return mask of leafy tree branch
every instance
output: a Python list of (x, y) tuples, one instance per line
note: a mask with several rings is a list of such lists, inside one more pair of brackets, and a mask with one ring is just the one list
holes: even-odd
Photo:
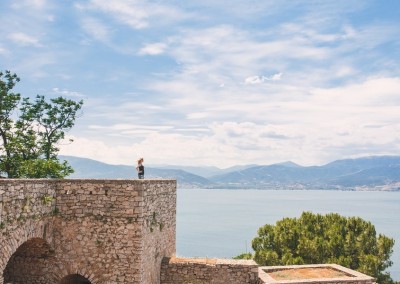
[(5, 175), (10, 178), (28, 177), (35, 178), (63, 178), (74, 171), (66, 162), (60, 162), (57, 157), (59, 150), (57, 146), (65, 137), (65, 133), (73, 127), (79, 111), (82, 107), (83, 101), (78, 102), (61, 97), (53, 98), (47, 101), (44, 96), (37, 95), (33, 103), (27, 98), (21, 98), (21, 94), (11, 92), (15, 86), (20, 80), (18, 76), (8, 71), (0, 72), (0, 173)]

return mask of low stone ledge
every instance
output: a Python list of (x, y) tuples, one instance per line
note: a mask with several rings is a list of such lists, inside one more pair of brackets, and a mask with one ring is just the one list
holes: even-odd
[(258, 265), (252, 260), (215, 259), (205, 258), (185, 258), (174, 257), (170, 258), (164, 258), (162, 262), (161, 273), (161, 284), (172, 284), (195, 283), (206, 283), (221, 284), (225, 283), (236, 284), (240, 284), (249, 283), (254, 284), (258, 283)]
[[(339, 284), (343, 283), (350, 284), (371, 284), (375, 282), (374, 278), (369, 276), (345, 267), (335, 264), (314, 264), (310, 265), (300, 265), (278, 266), (274, 266), (258, 267), (258, 276), (261, 284)], [(285, 279), (276, 279), (272, 276), (272, 273), (280, 271), (283, 273), (289, 271), (305, 269), (313, 269), (316, 271), (319, 269), (325, 269), (327, 268), (336, 271), (342, 275), (338, 276), (329, 277), (325, 276), (321, 276), (312, 278), (297, 279), (288, 277)]]

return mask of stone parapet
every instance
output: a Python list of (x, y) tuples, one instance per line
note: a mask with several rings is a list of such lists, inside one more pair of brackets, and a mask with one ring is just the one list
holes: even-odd
[(159, 283), (161, 260), (163, 256), (173, 256), (175, 252), (176, 210), (176, 180), (58, 180), (50, 179), (19, 180), (5, 179), (0, 181), (0, 263), (0, 284), (5, 281), (15, 283), (59, 283), (66, 276), (80, 275), (92, 283), (100, 284), (117, 283)]
[[(292, 266), (260, 267), (252, 260), (215, 259), (203, 258), (175, 258), (176, 243), (176, 180), (99, 180), (83, 179), (66, 180), (44, 179), (0, 179), (0, 284), (8, 283), (19, 284), (80, 283), (113, 284), (226, 284), (262, 284), (373, 284), (375, 279), (361, 273), (333, 264), (323, 264)], [(289, 279), (289, 270), (306, 270), (310, 277), (301, 279)], [(331, 276), (311, 277), (318, 269), (321, 276), (323, 271)], [(277, 272), (282, 275), (272, 274)]]
[(199, 258), (179, 258), (173, 257), (171, 258), (165, 257), (162, 262), (161, 271), (161, 284), (181, 284), (190, 283), (195, 284), (199, 283), (206, 284), (223, 284), (227, 283), (234, 284), (242, 284), (249, 283), (254, 284), (258, 283), (258, 266), (254, 261), (250, 260), (217, 259)]
[(18, 223), (21, 223), (29, 219), (39, 219), (43, 216), (50, 215), (54, 210), (57, 182), (50, 182), (47, 180), (35, 180), (35, 183), (30, 180), (20, 180), (0, 179), (0, 228), (11, 230), (15, 229)]
[(142, 272), (142, 283), (160, 283), (160, 276), (161, 264), (163, 257), (175, 255), (176, 247), (176, 185), (173, 181), (169, 186), (166, 186), (167, 182), (163, 184), (154, 185), (151, 183), (147, 183), (145, 179), (143, 182), (143, 198), (142, 215), (144, 219), (143, 228), (143, 245), (141, 258)]

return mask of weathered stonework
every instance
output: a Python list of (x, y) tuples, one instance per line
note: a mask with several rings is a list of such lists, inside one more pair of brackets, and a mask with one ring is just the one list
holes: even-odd
[(215, 259), (178, 258), (173, 257), (168, 259), (167, 257), (163, 259), (161, 271), (161, 283), (166, 284), (185, 284), (187, 283), (196, 284), (200, 283), (205, 284), (241, 284), (245, 283), (254, 284), (258, 283), (258, 266), (254, 261), (250, 260)]
[(0, 268), (0, 283), (64, 283), (69, 275), (79, 275), (93, 283), (159, 283), (161, 261), (164, 256), (173, 256), (175, 252), (176, 210), (176, 181), (169, 180), (0, 180)]
[(277, 269), (273, 267), (259, 267), (251, 260), (176, 258), (176, 180), (170, 180), (22, 180), (0, 179), (0, 284), (137, 284), (199, 284), (246, 284), (266, 283), (277, 284), (289, 283), (354, 284), (373, 284), (373, 278), (343, 267), (350, 277), (337, 279), (309, 279), (298, 281), (276, 281), (267, 274), (268, 269)]

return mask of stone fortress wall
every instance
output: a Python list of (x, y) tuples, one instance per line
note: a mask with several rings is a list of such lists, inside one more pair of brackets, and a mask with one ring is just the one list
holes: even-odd
[[(21, 180), (1, 179), (0, 184), (0, 284), (12, 283), (17, 284), (118, 284), (122, 283), (165, 284), (190, 284), (207, 283), (211, 284), (278, 283), (266, 275), (265, 268), (260, 267), (252, 260), (207, 259), (203, 258), (179, 258), (175, 257), (176, 245), (176, 180), (170, 180)], [(327, 283), (372, 284), (373, 278), (363, 275), (356, 274), (346, 279), (341, 279), (330, 282), (310, 280), (289, 283)]]
[(159, 283), (162, 257), (175, 255), (176, 209), (176, 181), (172, 180), (14, 180), (4, 179), (0, 181), (0, 283), (82, 283), (79, 279), (88, 283)]

